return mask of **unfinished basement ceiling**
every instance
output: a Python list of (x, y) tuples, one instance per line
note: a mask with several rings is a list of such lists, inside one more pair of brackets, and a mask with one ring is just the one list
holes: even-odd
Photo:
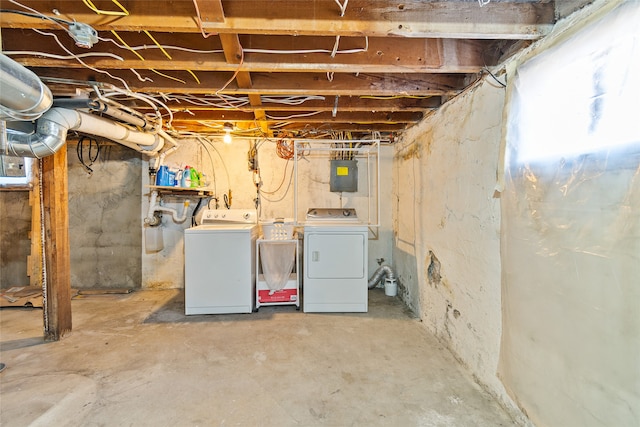
[[(297, 137), (327, 136), (348, 132), (355, 137), (369, 137), (375, 132), (390, 140), (483, 76), (501, 61), (548, 33), (557, 19), (592, 1), (576, 0), (555, 3), (551, 0), (413, 0), (399, 1), (377, 0), (203, 0), (149, 1), (131, 0), (23, 1), (4, 0), (1, 17), (3, 53), (35, 71), (53, 91), (55, 98), (95, 96), (88, 82), (104, 83), (145, 93), (163, 101), (173, 112), (173, 120), (164, 124), (177, 132), (221, 133), (224, 123), (232, 123), (237, 134), (251, 136), (273, 136), (284, 132)], [(148, 105), (135, 99), (121, 100), (141, 112), (152, 112)]]

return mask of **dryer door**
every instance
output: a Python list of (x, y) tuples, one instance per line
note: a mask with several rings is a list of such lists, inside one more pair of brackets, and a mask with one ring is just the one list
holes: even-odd
[(307, 261), (306, 265), (307, 271), (306, 276), (312, 279), (354, 279), (363, 278), (366, 274), (364, 265), (366, 236), (361, 233), (319, 234), (313, 233), (305, 234), (306, 252)]

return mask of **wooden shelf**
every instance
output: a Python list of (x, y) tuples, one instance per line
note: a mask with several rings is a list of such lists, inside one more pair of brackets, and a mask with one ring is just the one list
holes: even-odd
[(210, 197), (214, 195), (214, 191), (207, 187), (203, 187), (191, 188), (182, 187), (164, 186), (150, 185), (147, 187), (154, 191), (158, 191), (159, 194), (169, 194), (177, 196), (202, 197)]

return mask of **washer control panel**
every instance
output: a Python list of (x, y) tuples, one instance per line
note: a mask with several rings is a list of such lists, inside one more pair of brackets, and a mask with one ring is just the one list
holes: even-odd
[(255, 210), (237, 209), (208, 209), (203, 212), (202, 221), (203, 224), (220, 223), (222, 222), (227, 223), (235, 223), (252, 224), (257, 223), (257, 213)]

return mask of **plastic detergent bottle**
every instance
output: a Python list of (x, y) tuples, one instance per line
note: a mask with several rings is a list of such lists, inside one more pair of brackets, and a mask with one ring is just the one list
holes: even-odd
[(191, 187), (191, 175), (190, 168), (189, 166), (185, 166), (185, 168), (182, 173), (181, 182), (181, 187)]
[(200, 186), (199, 179), (199, 175), (196, 169), (194, 168), (190, 168), (190, 176), (191, 180), (190, 185), (191, 187), (195, 188)]

